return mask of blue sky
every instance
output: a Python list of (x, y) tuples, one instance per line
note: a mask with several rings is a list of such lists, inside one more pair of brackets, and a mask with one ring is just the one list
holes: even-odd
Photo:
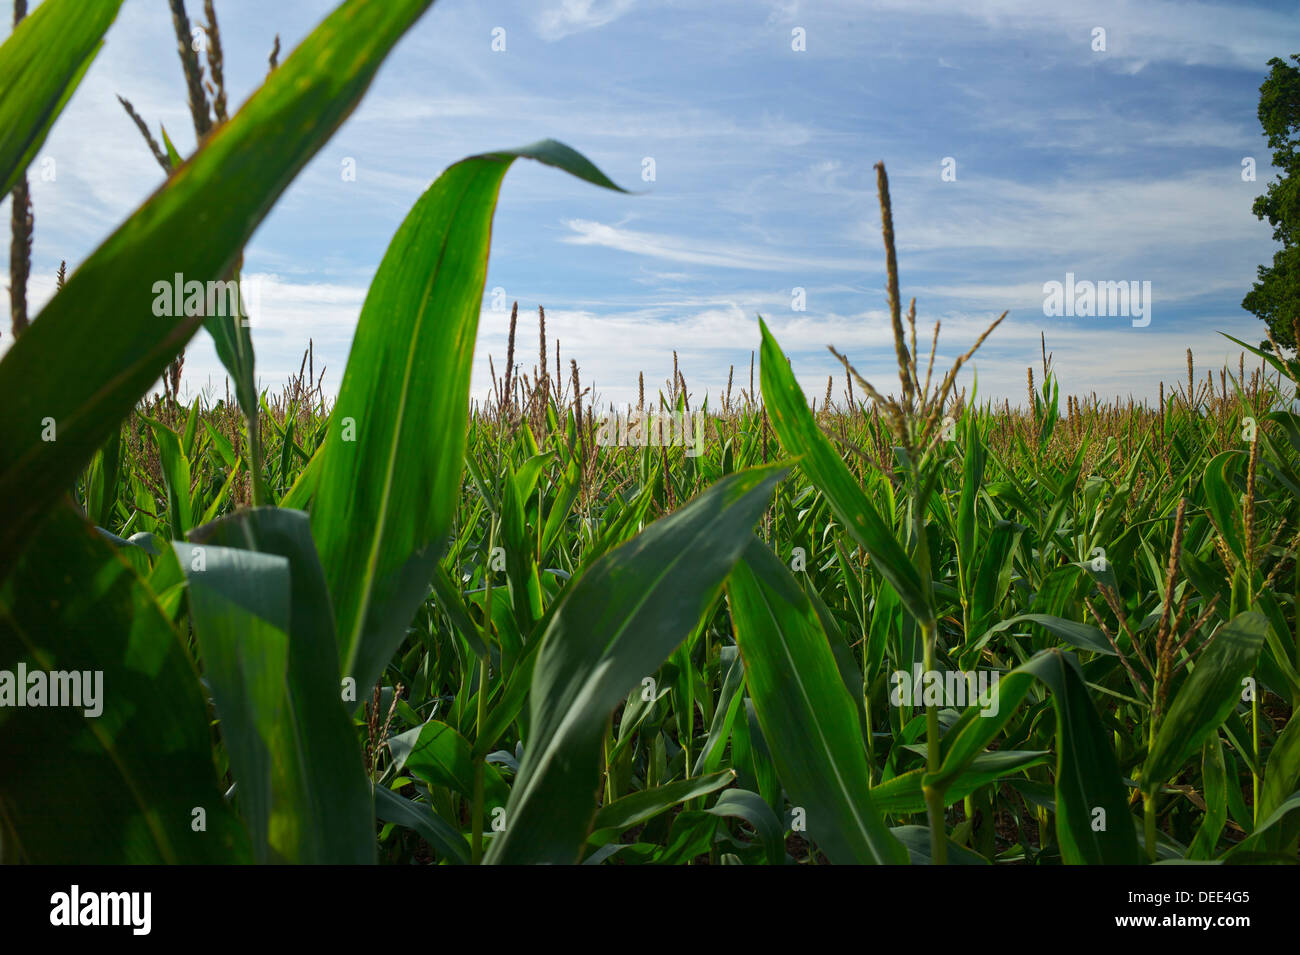
[[(1238, 358), (1220, 330), (1257, 343), (1264, 328), (1239, 302), (1276, 246), (1249, 206), (1275, 174), (1255, 112), (1268, 58), (1300, 52), (1300, 6), (1295, 3), (1019, 2), (1012, 0), (709, 0), (539, 0), (503, 2), (439, 1), (396, 48), (357, 111), (287, 191), (248, 246), (244, 273), (259, 283), (254, 335), (261, 385), (277, 389), (297, 368), (310, 336), (327, 393), (337, 389), (365, 291), (399, 222), (435, 176), (462, 156), (554, 137), (580, 150), (635, 196), (602, 191), (535, 163), (518, 162), (506, 179), (498, 209), (475, 363), (474, 394), (487, 394), (487, 353), (502, 366), (510, 301), (520, 301), (519, 357), (529, 374), (536, 359), (536, 305), (546, 306), (548, 330), (605, 401), (634, 401), (638, 371), (652, 389), (670, 376), (674, 347), (693, 394), (719, 394), (734, 363), (738, 388), (746, 384), (762, 313), (812, 397), (839, 368), (824, 346), (836, 345), (877, 385), (895, 384), (873, 163), (884, 160), (890, 177), (904, 301), (915, 295), (922, 339), (942, 319), (939, 365), (945, 368), (1004, 308), (1011, 313), (975, 361), (981, 396), (1023, 401), (1026, 365), (1037, 365), (1043, 332), (1065, 392), (1154, 397), (1158, 380), (1183, 381), (1188, 346), (1203, 370)], [(163, 123), (184, 155), (194, 146), (170, 21), (163, 0), (128, 0), (102, 52), (41, 152), (31, 176), (36, 225), (31, 296), (38, 306), (49, 298), (60, 259), (75, 267), (161, 183), (161, 173), (114, 96), (124, 94), (155, 129)], [(288, 53), (333, 6), (316, 0), (218, 0), (232, 113), (260, 83), (275, 33)], [(1045, 317), (1043, 284), (1070, 274), (1091, 281), (1151, 281), (1152, 321), (1141, 329), (1122, 317)], [(186, 353), (185, 386), (224, 394), (223, 372), (202, 332)], [(0, 303), (1, 350), (8, 345), (7, 294)], [(1242, 181), (1242, 158), (1254, 157), (1257, 181)], [(54, 159), (55, 181), (41, 181), (39, 164)], [(793, 289), (806, 289), (806, 310), (793, 309)], [(493, 289), (504, 289), (506, 312), (493, 310)], [(955, 159), (956, 179), (943, 180), (943, 159)], [(356, 181), (341, 177), (344, 160), (355, 160)], [(492, 50), (495, 29), (504, 29), (505, 51)], [(1105, 29), (1105, 51), (1093, 49), (1096, 27)], [(654, 160), (654, 182), (643, 181), (646, 158)]]

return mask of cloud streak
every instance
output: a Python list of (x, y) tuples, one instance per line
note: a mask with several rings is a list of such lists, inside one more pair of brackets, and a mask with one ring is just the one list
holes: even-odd
[(537, 31), (542, 38), (552, 42), (579, 33), (601, 28), (624, 16), (634, 8), (636, 0), (561, 0), (548, 6), (537, 17)]

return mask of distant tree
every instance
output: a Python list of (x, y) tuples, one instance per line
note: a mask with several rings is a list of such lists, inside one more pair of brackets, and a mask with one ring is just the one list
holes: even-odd
[[(1273, 238), (1284, 245), (1274, 256), (1272, 265), (1258, 267), (1258, 280), (1242, 302), (1242, 306), (1267, 324), (1280, 347), (1296, 350), (1295, 324), (1300, 321), (1300, 69), (1276, 57), (1268, 61), (1272, 73), (1260, 87), (1258, 117), (1271, 149), (1273, 166), (1281, 171), (1279, 179), (1268, 183), (1266, 193), (1256, 198), (1251, 209), (1255, 216), (1274, 227)], [(1293, 54), (1290, 59), (1300, 65), (1300, 54)], [(1272, 350), (1271, 345), (1264, 341), (1262, 348)]]

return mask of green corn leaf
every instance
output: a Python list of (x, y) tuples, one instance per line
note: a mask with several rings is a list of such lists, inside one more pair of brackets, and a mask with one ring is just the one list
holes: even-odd
[(738, 818), (749, 824), (755, 831), (764, 848), (766, 864), (779, 865), (785, 861), (784, 828), (776, 815), (760, 795), (751, 791), (735, 788), (724, 791), (713, 806), (702, 811), (723, 818)]
[(980, 557), (971, 594), (971, 607), (970, 620), (973, 633), (981, 633), (987, 626), (997, 607), (1006, 595), (1010, 585), (1014, 557), (1025, 529), (1022, 525), (1006, 521), (1000, 521), (995, 524)]
[(1264, 351), (1226, 333), (1219, 333), (1251, 353), (1265, 360), (1277, 371), (1282, 375), (1288, 378), (1300, 370), (1300, 363), (1286, 360), (1280, 356), (1273, 353)]
[(1215, 845), (1227, 821), (1227, 789), (1228, 783), (1221, 742), (1217, 731), (1208, 737), (1202, 747), (1202, 766), (1203, 796), (1207, 809), (1188, 851), (1187, 859), (1206, 860), (1213, 858)]
[(1241, 698), (1243, 681), (1254, 669), (1264, 642), (1268, 621), (1261, 613), (1249, 611), (1237, 616), (1216, 633), (1208, 647), (1193, 665), (1194, 669), (1179, 689), (1162, 720), (1153, 745), (1142, 768), (1142, 784), (1144, 791), (1150, 792), (1171, 778), (1200, 746), (1208, 735), (1219, 727)]
[[(277, 770), (273, 778), (281, 822), (273, 843), (279, 856), (301, 863), (367, 863), (374, 862), (373, 809), (360, 746), (343, 700), (357, 689), (341, 685), (334, 622), (324, 578), (311, 536), (308, 517), (300, 511), (258, 507), (201, 527), (189, 534), (192, 543), (205, 548), (209, 571), (216, 551), (218, 570), (225, 566), (220, 553), (226, 549), (287, 562), (288, 650), (276, 716), (267, 742)], [(203, 610), (219, 598), (240, 603), (228, 620), (259, 611), (251, 581), (233, 581), (210, 600), (204, 591), (222, 578), (195, 571), (180, 558), (189, 577), (194, 621), (202, 645), (208, 630), (226, 621), (209, 621)], [(244, 656), (257, 651), (253, 635), (233, 635), (234, 651)], [(280, 587), (287, 584), (275, 571)], [(195, 602), (196, 583), (201, 593)]]
[(1258, 861), (1277, 862), (1294, 865), (1295, 857), (1294, 850), (1287, 853), (1279, 853), (1269, 847), (1283, 841), (1283, 835), (1277, 831), (1281, 825), (1289, 823), (1290, 839), (1295, 839), (1294, 832), (1298, 822), (1296, 810), (1300, 810), (1300, 791), (1286, 798), (1268, 817), (1262, 817), (1259, 824), (1250, 835), (1224, 854), (1222, 861), (1234, 864), (1255, 861), (1251, 856), (1257, 854), (1261, 857)]
[(923, 781), (942, 790), (953, 785), (1009, 721), (1037, 679), (1048, 688), (1057, 721), (1057, 762), (1055, 778), (1056, 832), (1066, 864), (1137, 864), (1140, 860), (1138, 845), (1110, 736), (1095, 710), (1079, 667), (1073, 656), (1057, 650), (1045, 650), (1014, 670), (999, 677), (997, 708), (968, 707), (944, 738), (944, 756), (940, 771), (933, 779), (923, 776)]
[(494, 838), (485, 860), (492, 863), (575, 862), (593, 824), (602, 735), (612, 710), (642, 678), (655, 672), (676, 646), (695, 629), (750, 540), (752, 528), (787, 470), (775, 465), (727, 476), (676, 512), (657, 521), (632, 540), (604, 554), (568, 586), (542, 637), (535, 665), (530, 700), (530, 734), (526, 740), (524, 758), (507, 807), (506, 829)]
[(237, 458), (230, 469), (225, 481), (216, 494), (200, 519), (200, 524), (205, 524), (214, 520), (225, 503), (233, 486), (240, 475), (240, 467), (243, 458)]
[(95, 527), (102, 537), (119, 547), (139, 548), (151, 556), (158, 556), (160, 551), (153, 535), (147, 532), (139, 532), (126, 539), (120, 537), (100, 527)]
[(278, 776), (280, 753), (277, 746), (280, 727), (288, 723), (284, 687), (287, 677), (289, 646), (289, 561), (282, 557), (213, 546), (197, 546), (177, 541), (172, 544), (188, 578), (191, 614), (232, 771), (238, 785), (240, 811), (247, 821), (258, 862), (293, 862), (290, 850), (271, 829), (287, 829), (295, 807), (283, 803), (284, 788)]
[[(212, 338), (216, 353), (234, 383), (237, 402), (250, 421), (255, 423), (258, 419), (258, 398), (255, 379), (255, 357), (251, 337), (251, 328), (244, 301), (240, 273), (234, 270), (222, 277), (235, 292), (226, 299), (235, 303), (230, 315), (209, 316), (204, 321), (204, 327)], [(260, 479), (260, 475), (254, 475), (254, 480)], [(274, 416), (269, 418), (274, 424)]]
[(163, 141), (164, 150), (173, 169), (178, 168), (182, 165), (184, 161), (172, 142), (164, 126), (160, 124), (161, 137)]
[(192, 507), (190, 493), (190, 482), (191, 476), (190, 463), (182, 448), (179, 436), (162, 422), (146, 419), (152, 429), (159, 452), (159, 456), (167, 494), (168, 518), (173, 539), (181, 540), (193, 525)]
[[(720, 661), (725, 673), (707, 738), (698, 755), (692, 771), (695, 776), (716, 772), (722, 764), (726, 741), (730, 738), (736, 717), (740, 710), (743, 699), (744, 673), (743, 662), (736, 647), (723, 647), (720, 651)], [(620, 724), (620, 746), (625, 745), (622, 722)]]
[[(159, 316), (154, 309), (167, 303), (176, 274), (186, 283), (219, 281), (278, 196), (357, 104), (386, 54), (433, 0), (348, 1), (315, 29), (230, 121), (214, 130), (197, 153), (79, 267), (0, 362), (0, 496), (11, 503), (0, 522), (0, 577), (6, 572), (53, 503), (205, 320), (203, 315)], [(42, 440), (43, 423), (53, 420), (58, 439)], [(56, 6), (81, 10), (84, 4), (65, 2)], [(92, 4), (97, 13), (115, 4)]]
[(760, 317), (762, 337), (761, 368), (762, 393), (775, 431), (787, 452), (801, 456), (799, 464), (826, 496), (835, 514), (872, 558), (873, 566), (889, 581), (913, 616), (924, 622), (934, 617), (913, 563), (826, 437), (818, 429), (801, 390), (780, 347)]
[(87, 514), (96, 525), (103, 526), (110, 523), (117, 498), (122, 472), (122, 452), (120, 432), (114, 431), (110, 435), (101, 449), (96, 452), (92, 465), (96, 471), (94, 485), (88, 488), (86, 507)]
[(504, 547), (508, 589), (515, 611), (515, 621), (527, 633), (543, 613), (541, 585), (536, 559), (535, 538), (530, 538), (525, 514), (527, 497), (526, 485), (537, 479), (535, 471), (531, 476), (524, 469), (518, 475), (508, 473), (503, 482), (503, 497), (501, 509), (501, 543)]
[(975, 565), (974, 555), (976, 535), (976, 506), (979, 492), (983, 479), (986, 454), (980, 433), (978, 417), (972, 414), (968, 416), (963, 439), (964, 446), (963, 479), (958, 509), (956, 546), (960, 560), (967, 573), (966, 586), (972, 584), (971, 573)]
[[(107, 541), (67, 507), (58, 508), (0, 593), (0, 669), (15, 674), (20, 664), (33, 671), (102, 672), (99, 715), (86, 717), (85, 708), (0, 706), (0, 811), (18, 840), (5, 848), (19, 860), (40, 864), (230, 863), (249, 860), (249, 837), (223, 797), (213, 760), (206, 705), (196, 670), (187, 649), (147, 587)], [(65, 579), (78, 581), (76, 589), (66, 588)]]
[(472, 651), (481, 659), (489, 655), (478, 626), (471, 618), (458, 590), (442, 568), (438, 566), (433, 569), (431, 580), (438, 604), (447, 615), (461, 637), (468, 642)]
[(608, 189), (619, 189), (584, 157), (560, 143), (547, 140), (520, 149), (472, 157), (450, 167), (418, 201), (391, 242), (364, 303), (326, 441), (312, 511), (312, 524), (338, 617), (343, 672), (367, 688), (378, 679), (428, 590), (431, 571), (445, 546), (465, 459), (470, 369), (486, 271), (492, 219), (502, 179), (516, 157), (531, 158)]
[[(472, 797), (474, 772), (470, 743), (452, 727), (436, 720), (431, 720), (418, 727), (389, 738), (388, 745), (394, 760), (394, 770), (405, 770), (433, 785), (447, 787), (466, 797)], [(505, 806), (508, 798), (508, 790), (498, 770), (492, 764), (485, 764), (485, 807)]]
[(0, 49), (0, 196), (8, 194), (45, 141), (47, 134), (103, 45), (102, 38), (118, 14), (122, 0), (102, 0), (88, 5), (82, 0), (45, 0), (18, 24)]
[(1205, 467), (1202, 479), (1202, 487), (1206, 496), (1206, 504), (1224, 538), (1225, 542), (1240, 565), (1245, 559), (1245, 549), (1240, 527), (1241, 514), (1240, 493), (1234, 490), (1231, 481), (1232, 469), (1244, 459), (1241, 451), (1225, 451), (1214, 457)]
[(541, 646), (542, 640), (533, 640), (526, 646), (523, 654), (518, 661), (495, 705), (489, 712), (486, 724), (480, 727), (472, 752), (473, 758), (482, 758), (488, 754), (501, 736), (520, 714), (528, 699), (538, 652)]
[(598, 847), (605, 844), (627, 829), (651, 819), (675, 805), (710, 794), (734, 781), (736, 775), (731, 769), (673, 782), (622, 797), (601, 808), (595, 817), (593, 833), (587, 839), (589, 847)]
[(181, 442), (181, 448), (186, 458), (192, 458), (194, 454), (194, 448), (197, 435), (197, 428), (199, 419), (201, 400), (197, 397), (192, 404), (186, 419), (186, 424), (180, 436)]
[[(931, 861), (930, 831), (927, 827), (916, 825), (894, 827), (890, 831), (906, 848), (911, 863), (917, 865), (929, 865)], [(947, 843), (947, 864), (952, 865), (987, 865), (989, 861), (978, 854), (948, 838)]]
[(203, 422), (205, 430), (211, 440), (213, 448), (224, 466), (228, 469), (234, 469), (237, 456), (233, 446), (228, 438), (213, 426), (209, 420), (204, 418)]
[(990, 627), (969, 647), (964, 649), (963, 657), (985, 646), (993, 636), (1026, 623), (1034, 623), (1043, 627), (1072, 648), (1115, 656), (1115, 651), (1100, 630), (1094, 626), (1046, 614), (1033, 613), (1014, 616)]
[(1063, 860), (1068, 864), (1136, 864), (1140, 858), (1126, 791), (1122, 782), (1109, 731), (1104, 726), (1090, 697), (1081, 670), (1074, 656), (1048, 650), (1026, 665), (1049, 689), (1058, 724), (1055, 793), (1056, 832)]
[(427, 804), (407, 799), (381, 785), (373, 788), (376, 818), (403, 826), (421, 835), (439, 855), (454, 863), (467, 865), (471, 862), (470, 848), (462, 834), (436, 814)]
[(578, 462), (575, 457), (565, 467), (557, 495), (546, 518), (543, 530), (541, 551), (544, 559), (549, 555), (568, 518), (581, 490), (582, 473)]
[(320, 463), (323, 456), (319, 448), (301, 471), (293, 484), (278, 503), (280, 507), (299, 510), (306, 509), (314, 497), (320, 474)]
[[(1256, 815), (1256, 819), (1265, 820), (1274, 814), (1293, 793), (1300, 789), (1300, 718), (1293, 713), (1286, 726), (1278, 736), (1268, 757)], [(1296, 831), (1294, 824), (1274, 829), (1267, 839), (1270, 848), (1281, 851), (1285, 842), (1294, 842)]]
[[(944, 791), (944, 804), (949, 807), (982, 787), (1019, 771), (1045, 762), (1052, 755), (1045, 751), (1022, 751), (1010, 750), (991, 753), (980, 753), (954, 780)], [(881, 812), (897, 815), (927, 812), (922, 785), (925, 769), (916, 769), (889, 779), (872, 789), (872, 798)]]
[(825, 634), (816, 613), (785, 565), (765, 546), (754, 539), (727, 584), (737, 641), (745, 664), (747, 686), (778, 773), (793, 803), (806, 809), (808, 829), (814, 841), (834, 863), (901, 863), (907, 860), (901, 846), (889, 834), (871, 798), (871, 778), (854, 703), (841, 680)]

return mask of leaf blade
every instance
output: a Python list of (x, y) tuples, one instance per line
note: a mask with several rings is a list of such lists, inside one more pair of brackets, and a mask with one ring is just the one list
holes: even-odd
[(312, 514), (313, 527), (337, 613), (344, 673), (364, 688), (372, 685), (403, 638), (408, 623), (427, 594), (433, 569), (446, 543), (466, 450), (469, 381), (494, 213), (501, 182), (515, 158), (531, 158), (591, 182), (622, 192), (586, 159), (561, 143), (546, 140), (519, 149), (470, 157), (449, 167), (419, 200), (393, 238), (366, 297), (323, 451)]
[[(0, 492), (15, 502), (0, 522), (0, 575), (5, 573), (58, 497), (205, 320), (203, 315), (176, 316), (160, 330), (158, 289), (179, 274), (185, 282), (219, 281), (286, 185), (355, 107), (388, 51), (434, 0), (394, 0), (381, 4), (349, 0), (317, 27), (229, 122), (216, 128), (196, 155), (180, 169), (69, 277), (66, 284), (0, 360), (0, 398), (7, 410), (0, 418)], [(57, 441), (41, 441), (44, 420), (56, 422)], [(68, 341), (95, 342), (94, 348), (66, 348)]]
[(488, 863), (575, 862), (594, 819), (600, 742), (610, 711), (645, 674), (654, 672), (669, 654), (694, 628), (720, 592), (725, 578), (741, 555), (770, 495), (787, 471), (783, 466), (770, 466), (725, 477), (675, 513), (657, 521), (632, 540), (606, 553), (568, 586), (543, 636), (535, 665), (529, 703), (531, 732), (507, 809), (507, 828), (494, 839), (485, 859)]
[(793, 802), (807, 809), (809, 832), (834, 863), (904, 863), (905, 851), (889, 833), (871, 798), (871, 778), (855, 706), (841, 680), (825, 633), (815, 611), (782, 562), (755, 538), (727, 582), (736, 635), (746, 667), (746, 682), (779, 775)]

